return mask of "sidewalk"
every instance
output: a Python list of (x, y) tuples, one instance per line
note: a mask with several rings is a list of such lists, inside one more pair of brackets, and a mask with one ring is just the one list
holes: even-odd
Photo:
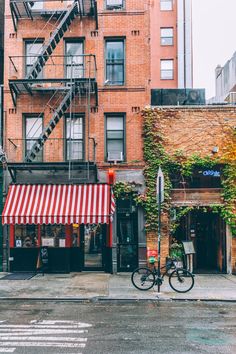
[[(55, 300), (88, 300), (92, 301), (99, 300), (132, 300), (136, 301), (141, 300), (175, 300), (230, 301), (236, 301), (236, 276), (230, 275), (195, 275), (195, 286), (189, 293), (183, 294), (175, 293), (169, 286), (167, 277), (161, 287), (161, 291), (158, 295), (157, 287), (148, 291), (140, 291), (134, 288), (131, 282), (129, 273), (121, 273), (113, 275), (109, 274), (92, 272), (85, 272), (83, 273), (57, 274), (46, 274), (43, 276), (39, 274), (29, 280), (0, 280), (0, 299), (30, 299), (35, 299), (42, 300), (46, 299)], [(1, 278), (7, 273), (0, 273)]]

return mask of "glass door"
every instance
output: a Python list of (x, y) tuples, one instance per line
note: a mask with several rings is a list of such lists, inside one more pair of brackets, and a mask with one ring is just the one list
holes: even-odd
[(118, 229), (117, 228), (118, 246), (118, 258), (117, 267), (118, 271), (130, 272), (134, 270), (138, 265), (138, 238), (137, 217), (137, 213), (128, 214), (122, 214), (118, 215), (117, 225)]
[(104, 232), (104, 228), (100, 224), (84, 225), (84, 232), (82, 236), (82, 240), (83, 256), (83, 266), (84, 270), (103, 270), (104, 266), (104, 256), (105, 242), (106, 236)]

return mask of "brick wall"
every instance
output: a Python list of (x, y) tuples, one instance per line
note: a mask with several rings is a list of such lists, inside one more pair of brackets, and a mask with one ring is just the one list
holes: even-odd
[[(134, 160), (142, 160), (142, 148), (141, 133), (142, 121), (138, 113), (150, 100), (149, 77), (150, 79), (149, 26), (148, 0), (143, 1), (135, 0), (126, 2), (126, 11), (108, 11), (104, 10), (104, 0), (99, 0), (98, 5), (98, 17), (99, 29), (95, 32), (95, 21), (91, 19), (75, 19), (52, 55), (64, 55), (64, 39), (75, 38), (84, 39), (84, 54), (95, 54), (97, 66), (97, 78), (99, 93), (98, 92), (99, 105), (97, 110), (90, 113), (90, 132), (87, 125), (88, 109), (86, 100), (78, 102), (73, 105), (74, 112), (85, 112), (85, 134), (87, 142), (88, 135), (95, 138), (97, 143), (97, 160), (100, 164), (104, 162), (104, 115), (109, 112), (116, 113), (121, 112), (126, 114), (126, 155), (128, 163)], [(18, 96), (16, 109), (14, 108), (8, 85), (8, 78), (22, 78), (24, 65), (22, 59), (14, 58), (17, 68), (17, 73), (9, 62), (9, 56), (24, 56), (24, 39), (31, 39), (37, 37), (48, 39), (53, 27), (49, 24), (45, 26), (46, 21), (37, 19), (32, 20), (19, 20), (18, 25), (18, 30), (15, 34), (7, 0), (6, 4), (7, 10), (6, 14), (5, 31), (6, 40), (5, 45), (5, 108), (6, 112), (5, 131), (5, 139), (6, 149), (10, 160), (22, 161), (21, 145), (17, 146), (17, 151), (9, 148), (8, 138), (15, 139), (22, 139), (24, 127), (23, 120), (23, 115), (27, 113), (39, 113), (44, 111), (44, 126), (48, 123), (52, 115), (48, 107), (44, 110), (45, 105), (51, 95), (38, 94), (31, 96), (27, 94)], [(125, 39), (125, 85), (121, 87), (111, 87), (104, 85), (105, 78), (104, 59), (105, 37), (120, 37)], [(64, 134), (64, 124), (60, 122), (50, 137), (62, 138)], [(53, 159), (52, 154), (46, 154), (45, 158)], [(57, 156), (63, 156), (63, 151), (57, 151)], [(62, 149), (59, 145), (55, 150)]]

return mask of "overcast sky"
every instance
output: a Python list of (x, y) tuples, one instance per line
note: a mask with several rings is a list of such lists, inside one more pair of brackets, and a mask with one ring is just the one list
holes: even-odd
[(227, 60), (231, 58), (236, 49), (236, 0), (192, 0), (193, 8), (192, 14), (193, 18), (193, 45), (194, 87), (199, 88), (206, 88), (206, 98), (209, 98), (215, 95), (215, 76), (214, 71), (216, 66), (219, 64), (223, 66)]

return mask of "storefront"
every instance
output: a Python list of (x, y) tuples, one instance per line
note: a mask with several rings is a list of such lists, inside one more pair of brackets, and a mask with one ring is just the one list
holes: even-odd
[(114, 203), (110, 184), (88, 184), (86, 185), (10, 185), (2, 216), (2, 222), (8, 232), (10, 249), (9, 253), (10, 271), (36, 271), (40, 249), (46, 246), (48, 253), (48, 272), (64, 272), (88, 270), (98, 270), (112, 272), (112, 251), (111, 216), (114, 211)]

